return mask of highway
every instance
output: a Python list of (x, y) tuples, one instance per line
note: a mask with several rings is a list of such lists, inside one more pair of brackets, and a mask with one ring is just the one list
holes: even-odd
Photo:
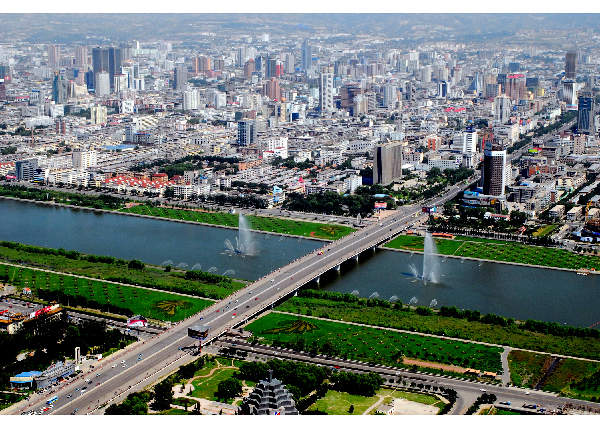
[[(196, 325), (210, 325), (210, 333), (205, 342), (209, 343), (230, 329), (270, 307), (279, 300), (291, 295), (304, 284), (319, 277), (323, 273), (358, 255), (387, 241), (408, 228), (417, 220), (412, 215), (421, 212), (421, 205), (404, 207), (386, 218), (316, 250), (275, 271), (165, 331), (117, 356), (108, 359), (84, 376), (52, 393), (41, 396), (37, 395), (30, 399), (27, 409), (39, 410), (48, 398), (58, 394), (59, 399), (48, 413), (57, 414), (69, 414), (78, 409), (77, 414), (92, 412), (104, 403), (122, 401), (128, 393), (152, 383), (180, 365), (188, 363), (194, 358), (178, 348), (194, 346), (198, 341), (187, 337), (187, 328)], [(426, 202), (427, 206), (439, 206), (466, 188), (468, 184), (452, 186), (443, 196)], [(13, 414), (20, 414), (24, 409), (17, 409)], [(476, 175), (469, 184), (479, 179)], [(82, 395), (80, 389), (88, 387)], [(89, 378), (92, 382), (83, 382)], [(120, 361), (125, 361), (125, 367)]]

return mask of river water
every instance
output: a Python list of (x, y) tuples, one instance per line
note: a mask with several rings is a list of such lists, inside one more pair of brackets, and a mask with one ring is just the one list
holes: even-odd
[[(418, 299), (418, 305), (428, 306), (435, 298), (438, 307), (444, 305), (521, 319), (529, 318), (582, 327), (587, 327), (599, 321), (600, 281), (596, 275), (583, 276), (568, 272), (448, 258), (439, 263), (438, 283), (425, 283), (409, 275), (412, 263), (420, 273), (424, 262), (421, 255), (378, 249), (376, 253), (369, 251), (362, 254), (358, 261), (350, 260), (342, 265), (341, 272), (331, 271), (321, 277), (320, 287), (329, 291), (350, 292), (358, 289), (360, 297), (368, 297), (376, 291), (383, 300), (395, 296), (407, 304), (413, 297)], [(253, 237), (257, 245), (258, 253), (253, 258), (226, 254), (224, 241), (228, 239), (233, 242), (239, 233), (235, 230), (94, 212), (0, 199), (0, 239), (47, 247), (75, 250), (86, 253), (108, 255), (125, 259), (137, 258), (145, 262), (159, 265), (171, 259), (174, 266), (184, 262), (189, 269), (198, 262), (204, 272), (216, 266), (216, 273), (222, 274), (228, 270), (234, 270), (237, 278), (253, 280), (321, 246), (323, 242), (255, 233)]]

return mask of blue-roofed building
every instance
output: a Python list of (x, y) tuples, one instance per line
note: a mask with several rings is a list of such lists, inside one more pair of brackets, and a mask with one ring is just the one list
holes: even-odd
[(31, 371), (27, 372), (23, 372), (12, 377), (10, 377), (11, 388), (22, 389), (33, 389), (34, 383), (34, 378), (42, 374), (42, 372), (36, 371)]

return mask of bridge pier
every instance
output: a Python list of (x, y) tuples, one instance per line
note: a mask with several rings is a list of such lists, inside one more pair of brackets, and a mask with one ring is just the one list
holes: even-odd
[(357, 255), (353, 256), (352, 259), (355, 259), (353, 260), (358, 261), (359, 257), (358, 253)]
[(340, 264), (335, 267), (334, 268), (335, 270), (339, 272), (341, 268), (341, 264)]
[(371, 248), (370, 246), (370, 250), (373, 250), (375, 253), (376, 249), (376, 246), (372, 246)]
[(320, 278), (321, 276), (320, 275), (318, 276), (312, 280), (316, 281), (314, 282), (320, 283)]

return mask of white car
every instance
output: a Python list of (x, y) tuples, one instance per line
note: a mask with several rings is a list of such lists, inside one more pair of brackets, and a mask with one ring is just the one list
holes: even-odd
[(111, 366), (113, 367), (111, 368), (115, 368), (118, 366), (115, 364)]
[(527, 390), (525, 393), (525, 395), (529, 395), (530, 394)]

